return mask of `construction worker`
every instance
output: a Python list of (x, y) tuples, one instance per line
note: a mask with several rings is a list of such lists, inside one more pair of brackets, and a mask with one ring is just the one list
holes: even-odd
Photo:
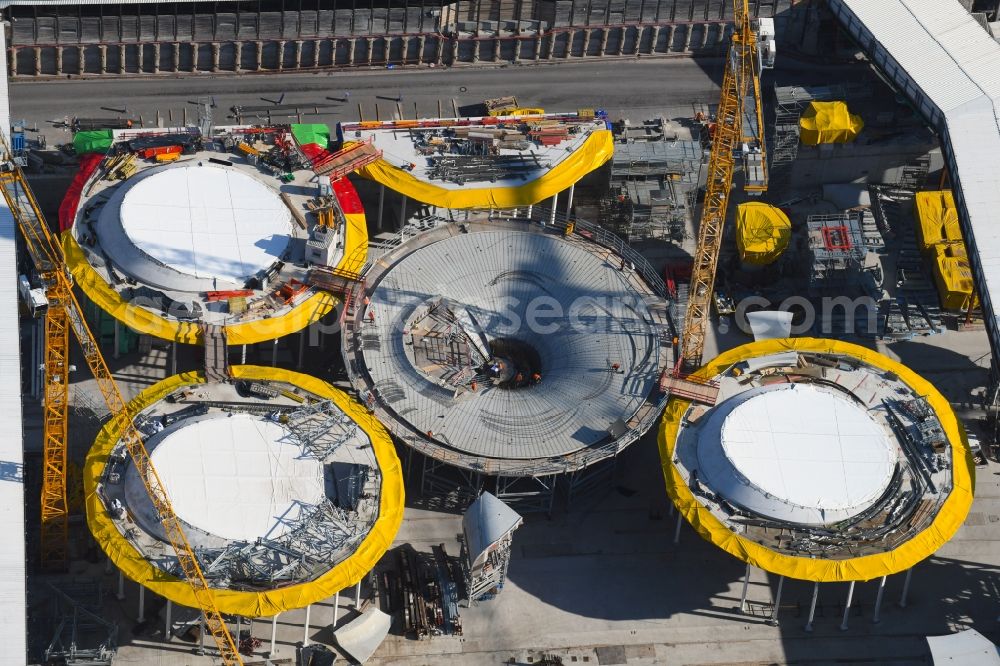
[(611, 368), (614, 373), (618, 373), (620, 369), (620, 364), (616, 362), (611, 364)]
[(532, 383), (537, 385), (540, 382), (542, 378), (540, 374), (537, 371), (532, 374), (531, 380), (532, 378)]
[(375, 315), (373, 310), (369, 310), (368, 313), (368, 319), (370, 323), (374, 324), (375, 319)]
[(477, 388), (477, 382), (474, 380), (473, 380), (470, 385), (471, 390), (474, 392), (476, 392)]
[(521, 384), (523, 380), (523, 374), (520, 372), (518, 372), (515, 377), (515, 383), (517, 384)]

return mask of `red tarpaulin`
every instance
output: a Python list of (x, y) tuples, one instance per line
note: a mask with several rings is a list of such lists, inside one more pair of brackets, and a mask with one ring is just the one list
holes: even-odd
[[(342, 178), (332, 182), (332, 188), (340, 205), (342, 212), (346, 214), (356, 214), (365, 212), (355, 189), (347, 178)], [(333, 154), (318, 144), (312, 143), (298, 146), (300, 149), (314, 165), (323, 162)]]
[(103, 159), (105, 155), (98, 153), (83, 155), (80, 159), (78, 172), (71, 183), (61, 203), (58, 216), (60, 233), (72, 227), (84, 186)]

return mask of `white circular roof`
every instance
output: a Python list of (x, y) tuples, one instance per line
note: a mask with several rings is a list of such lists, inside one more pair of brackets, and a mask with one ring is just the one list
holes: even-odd
[(321, 503), (325, 497), (323, 467), (318, 459), (303, 456), (301, 448), (289, 438), (285, 428), (271, 421), (244, 414), (201, 419), (188, 423), (165, 435), (151, 452), (152, 461), (165, 487), (177, 516), (191, 525), (211, 534), (231, 540), (255, 541), (258, 537), (275, 538), (291, 529), (290, 521), (297, 519), (302, 508)]
[(119, 209), (121, 225), (132, 244), (154, 260), (185, 275), (240, 284), (278, 259), (287, 247), (292, 232), (290, 212), (281, 200), (278, 193), (251, 176), (234, 169), (204, 163), (176, 166), (154, 171), (136, 181), (126, 190)]
[(885, 427), (864, 408), (838, 392), (802, 384), (785, 384), (758, 388), (735, 396), (714, 409), (698, 438), (699, 479), (729, 502), (773, 519), (804, 524), (830, 524), (856, 515), (872, 505), (887, 489), (894, 473), (898, 450)]

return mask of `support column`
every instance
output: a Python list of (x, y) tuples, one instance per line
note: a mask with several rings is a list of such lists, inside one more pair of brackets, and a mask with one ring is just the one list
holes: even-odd
[(685, 27), (685, 32), (684, 51), (686, 52), (690, 50), (690, 46), (693, 29), (693, 24), (687, 24)]
[(277, 70), (281, 72), (284, 68), (284, 53), (286, 44), (286, 40), (279, 40), (278, 45), (278, 53)]
[(306, 329), (304, 329), (299, 332), (299, 347), (297, 368), (300, 370), (303, 368), (304, 361), (305, 341), (305, 335)]
[(17, 76), (18, 72), (17, 62), (18, 56), (18, 49), (15, 47), (10, 49), (10, 56), (9, 73), (12, 78)]
[(117, 589), (116, 598), (120, 601), (124, 600), (125, 596), (124, 591), (124, 576), (121, 570), (119, 570), (118, 577), (118, 585)]
[(406, 195), (401, 195), (401, 199), (399, 221), (399, 230), (402, 235), (403, 228), (405, 224), (406, 216), (407, 200), (408, 200)]
[(748, 591), (750, 572), (751, 574), (751, 567), (749, 563), (747, 563), (744, 577), (741, 597), (739, 609), (741, 613), (746, 613), (746, 603)]
[(177, 344), (176, 340), (171, 343), (171, 374), (173, 375), (177, 374)]
[(551, 60), (553, 55), (555, 39), (555, 33), (550, 32), (546, 52), (546, 59)]
[(422, 64), (424, 60), (425, 38), (423, 34), (417, 37), (417, 64)]
[(848, 625), (849, 613), (853, 597), (855, 585), (855, 581), (851, 580), (850, 583), (842, 621), (840, 628), (841, 631), (848, 631)]
[(770, 619), (768, 620), (768, 624), (772, 626), (777, 626), (778, 624), (777, 618), (779, 612), (783, 588), (784, 576), (780, 576)]
[(206, 629), (205, 622), (205, 617), (203, 613), (199, 620), (199, 640), (198, 655), (205, 655), (205, 633)]
[(500, 59), (501, 51), (501, 41), (498, 37), (494, 41), (494, 47), (493, 62), (499, 62), (501, 58)]
[(154, 43), (153, 48), (153, 73), (155, 74), (159, 73), (160, 69), (160, 43)]
[(270, 658), (274, 656), (276, 651), (276, 624), (279, 613), (272, 616), (271, 638), (270, 643), (270, 649), (268, 657)]
[(354, 64), (355, 51), (356, 45), (356, 40), (352, 38), (353, 39), (348, 39), (348, 65), (351, 66)]
[(655, 53), (657, 48), (661, 31), (661, 26), (654, 26), (652, 30), (650, 43), (648, 53), (651, 54)]
[(77, 47), (78, 61), (78, 74), (82, 76), (85, 72), (85, 57), (84, 50), (82, 46)]
[(452, 39), (451, 44), (451, 58), (450, 63), (453, 67), (458, 61), (458, 39)]
[(682, 514), (678, 511), (677, 521), (675, 529), (674, 539), (673, 543), (677, 544), (679, 541), (680, 532), (683, 518)]
[(57, 46), (56, 49), (56, 73), (60, 76), (63, 72), (63, 47)]
[(263, 44), (259, 39), (256, 43), (256, 65), (257, 71), (263, 71), (265, 68), (262, 60)]
[(101, 74), (107, 73), (107, 46), (102, 44), (98, 48), (99, 50), (100, 66), (99, 70)]
[(382, 219), (383, 221), (383, 211), (385, 190), (385, 186), (382, 184), (380, 184), (378, 206), (378, 211), (376, 223), (376, 229), (380, 232), (383, 228)]
[(872, 623), (877, 625), (880, 621), (880, 610), (884, 594), (885, 584), (886, 586), (887, 576), (883, 576), (880, 580), (875, 605)]
[(272, 346), (272, 353), (271, 366), (275, 368), (277, 363), (278, 345), (278, 338), (274, 338)]
[(366, 38), (366, 64), (371, 65), (372, 61), (373, 51), (374, 39), (370, 37)]
[[(587, 57), (589, 50), (589, 45), (591, 40), (593, 29), (587, 28), (585, 31), (585, 36), (583, 45), (581, 53), (581, 57)], [(572, 45), (573, 39), (573, 35), (570, 35), (569, 40), (569, 47), (571, 51)], [(571, 52), (567, 55), (572, 55)]]
[(296, 40), (294, 43), (294, 61), (296, 69), (301, 69), (301, 64), (302, 48), (303, 42), (300, 40)]
[(435, 61), (438, 66), (442, 64), (444, 49), (442, 40), (440, 36), (434, 36), (435, 44)]
[(570, 187), (568, 193), (568, 200), (566, 206), (566, 217), (569, 218), (572, 216), (572, 208), (574, 196), (575, 186), (574, 182)]
[(605, 55), (608, 38), (609, 28), (602, 28), (601, 31), (602, 33), (600, 45), (599, 56), (603, 57)]
[(541, 46), (542, 40), (542, 35), (540, 31), (536, 34), (534, 41), (533, 57), (536, 62), (540, 59)]
[(337, 591), (334, 596), (333, 612), (332, 623), (332, 630), (336, 630), (338, 624), (339, 618), (339, 598), (341, 592)]
[(118, 62), (118, 74), (124, 74), (126, 69), (126, 45), (122, 44), (118, 46), (119, 59)]
[(37, 76), (41, 74), (41, 47), (34, 47), (34, 65), (35, 75)]
[(212, 55), (212, 72), (219, 72), (220, 54), (220, 44), (216, 43), (211, 43)]
[[(311, 66), (315, 67), (319, 67), (319, 58), (321, 51), (322, 40), (313, 40), (313, 57)], [(331, 66), (336, 65), (336, 48), (337, 40), (331, 38), (330, 42), (331, 46)]]
[(145, 587), (140, 584), (139, 587), (138, 612), (137, 623), (141, 623), (145, 621), (144, 610), (145, 612)]
[[(549, 222), (550, 225), (554, 225), (558, 204), (558, 193), (553, 195), (550, 207)], [(544, 221), (543, 224), (544, 227)]]
[(527, 209), (527, 217), (530, 221), (532, 215), (533, 205), (529, 205)]
[(165, 614), (164, 640), (169, 642), (172, 635), (171, 626), (172, 603), (168, 598), (166, 602)]
[(247, 349), (247, 345), (243, 343), (241, 353), (241, 364), (246, 364)]
[(113, 341), (113, 346), (112, 355), (113, 359), (119, 359), (120, 355), (119, 349), (120, 341), (120, 332), (121, 326), (119, 321), (116, 319), (114, 320)]
[(804, 628), (804, 631), (809, 632), (813, 632), (813, 622), (818, 598), (819, 582), (815, 582), (807, 622)]
[(303, 646), (304, 647), (309, 645), (309, 631), (311, 608), (311, 604), (306, 606), (305, 613), (304, 629)]
[(907, 600), (912, 574), (912, 567), (906, 571), (903, 587), (899, 603), (899, 608), (906, 608), (907, 604)]
[(180, 44), (176, 42), (172, 44), (173, 53), (172, 51), (172, 61), (173, 65), (172, 70), (175, 74), (179, 71), (180, 61)]
[(356, 586), (355, 593), (355, 600), (354, 605), (356, 609), (360, 608), (361, 590), (361, 582), (360, 579)]

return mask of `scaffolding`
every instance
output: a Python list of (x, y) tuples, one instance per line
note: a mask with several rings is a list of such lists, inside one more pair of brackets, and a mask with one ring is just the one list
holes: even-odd
[(64, 580), (56, 584), (50, 581), (46, 585), (52, 602), (53, 616), (55, 627), (52, 638), (45, 650), (45, 663), (60, 663), (69, 666), (111, 666), (117, 650), (118, 625), (102, 618), (104, 611), (102, 589), (99, 581), (70, 581)]

